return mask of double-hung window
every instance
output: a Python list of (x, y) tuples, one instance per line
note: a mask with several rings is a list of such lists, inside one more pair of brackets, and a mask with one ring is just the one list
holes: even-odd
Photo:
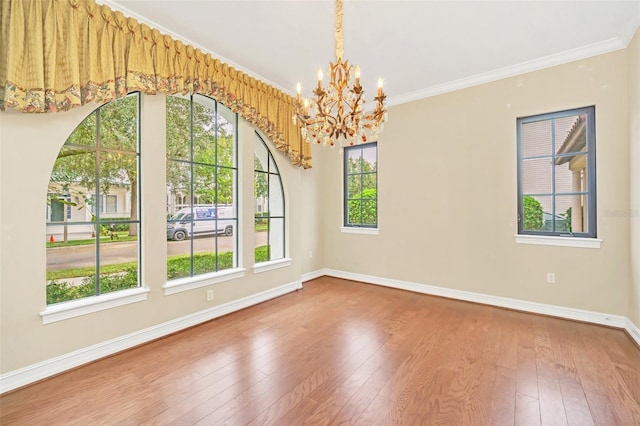
[(517, 119), (518, 151), (518, 234), (596, 238), (596, 168), (595, 145), (595, 107), (588, 107), (521, 118)]

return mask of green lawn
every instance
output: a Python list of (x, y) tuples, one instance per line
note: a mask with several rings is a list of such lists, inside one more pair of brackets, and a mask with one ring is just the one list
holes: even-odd
[[(55, 280), (79, 277), (87, 277), (95, 274), (95, 268), (93, 265), (92, 267), (72, 268), (52, 271), (48, 271), (46, 275), (47, 280)], [(130, 268), (135, 268), (138, 262), (127, 262), (118, 264), (106, 265), (101, 266), (101, 274), (113, 274), (123, 272)]]
[[(56, 241), (52, 243), (47, 240), (46, 246), (47, 248), (60, 247), (64, 247), (86, 245), (91, 245), (95, 244), (95, 237), (90, 239), (78, 240), (70, 240), (66, 242), (60, 241)], [(101, 236), (100, 239), (101, 243), (111, 243), (120, 242), (133, 241), (137, 240), (137, 236), (129, 236), (127, 231), (123, 232), (117, 232), (118, 238), (113, 239), (109, 236)]]
[[(87, 267), (85, 268), (73, 268), (47, 272), (47, 305), (91, 296), (96, 294), (95, 267)], [(138, 273), (137, 262), (127, 262), (125, 263), (101, 266), (100, 277), (100, 292), (104, 293), (136, 287), (138, 283)], [(222, 252), (217, 255), (210, 253), (203, 253), (195, 254), (193, 263), (194, 275), (220, 270), (228, 269), (233, 266), (233, 252)], [(176, 255), (167, 258), (167, 280), (191, 276), (191, 261), (189, 255)], [(269, 246), (260, 246), (255, 249), (255, 263), (268, 261)], [(72, 286), (65, 282), (57, 281), (69, 278), (79, 278), (82, 277), (82, 283)]]

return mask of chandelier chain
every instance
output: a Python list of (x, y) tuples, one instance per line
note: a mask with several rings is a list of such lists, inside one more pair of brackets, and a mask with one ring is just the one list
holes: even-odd
[(343, 34), (342, 30), (343, 16), (343, 0), (336, 0), (335, 11), (335, 50), (337, 60), (342, 60), (343, 54)]

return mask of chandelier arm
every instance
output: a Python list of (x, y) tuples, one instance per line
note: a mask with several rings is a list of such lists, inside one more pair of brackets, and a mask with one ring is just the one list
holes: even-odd
[(331, 127), (335, 127), (338, 123), (338, 122), (337, 118), (332, 115), (328, 114), (330, 115), (324, 115), (324, 122), (328, 122), (331, 126)]
[(326, 113), (327, 109), (330, 113), (335, 108), (338, 102), (338, 99), (330, 99), (325, 101), (323, 105), (324, 109), (322, 111), (322, 115), (325, 116), (329, 116), (332, 114), (328, 114)]

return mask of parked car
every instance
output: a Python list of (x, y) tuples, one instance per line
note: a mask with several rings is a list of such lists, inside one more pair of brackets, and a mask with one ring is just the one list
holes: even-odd
[(168, 219), (167, 224), (167, 238), (171, 240), (183, 240), (191, 235), (223, 234), (229, 236), (233, 235), (234, 219), (229, 219), (233, 214), (233, 207), (192, 207), (188, 207), (180, 210)]

